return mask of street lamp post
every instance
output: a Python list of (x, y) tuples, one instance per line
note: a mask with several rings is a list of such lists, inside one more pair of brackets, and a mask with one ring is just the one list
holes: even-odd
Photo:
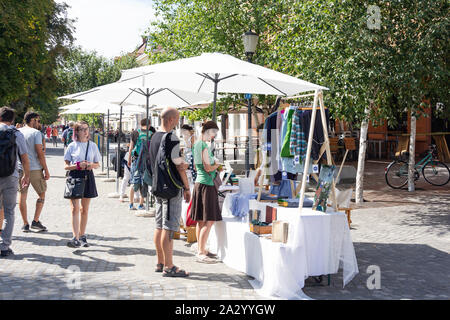
[[(243, 34), (243, 40), (245, 52), (248, 62), (252, 63), (252, 58), (255, 52), (258, 41), (258, 35), (250, 30)], [(248, 177), (250, 170), (250, 155), (251, 133), (251, 95), (247, 93), (246, 97), (248, 100), (248, 134), (246, 146), (245, 161), (245, 166), (246, 174)]]

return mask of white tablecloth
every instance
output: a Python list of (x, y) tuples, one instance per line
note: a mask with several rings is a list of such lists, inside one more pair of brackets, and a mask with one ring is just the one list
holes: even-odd
[(301, 290), (304, 286), (304, 281), (307, 277), (338, 273), (339, 267), (343, 268), (343, 286), (351, 281), (358, 272), (357, 262), (345, 213), (322, 213), (304, 207), (300, 216), (297, 208), (286, 208), (270, 203), (262, 203), (255, 200), (250, 200), (250, 209), (260, 209), (264, 218), (266, 205), (277, 207), (277, 220), (289, 221), (289, 231), (288, 244), (277, 243), (251, 233), (246, 218), (236, 218), (231, 215), (230, 207), (231, 203), (231, 195), (227, 195), (222, 211), (223, 221), (215, 223), (209, 238), (209, 247), (210, 251), (218, 254), (225, 264), (237, 270), (245, 273), (255, 278), (251, 283), (263, 296), (275, 296), (285, 299), (302, 299), (307, 298)]

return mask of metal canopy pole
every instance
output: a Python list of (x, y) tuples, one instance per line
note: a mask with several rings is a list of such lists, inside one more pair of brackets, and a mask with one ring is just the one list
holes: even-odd
[[(146, 94), (146, 120), (147, 128), (146, 126), (147, 131), (146, 134), (146, 138), (147, 152), (149, 152), (149, 131), (150, 127), (149, 114), (149, 103), (150, 93), (148, 88), (147, 87)], [(149, 188), (147, 185), (146, 204), (146, 211), (150, 210), (149, 209)], [(147, 166), (146, 159), (144, 159), (145, 163)]]
[(117, 151), (116, 166), (116, 173), (117, 171), (116, 178), (116, 190), (117, 194), (119, 194), (119, 190), (120, 170), (120, 145), (122, 133), (122, 113), (123, 107), (121, 103), (120, 108), (119, 128), (118, 141)]
[[(252, 127), (251, 114), (252, 116), (251, 106), (252, 102), (251, 99), (251, 95), (248, 94), (248, 108), (247, 112), (248, 120), (248, 132), (246, 149), (245, 158), (245, 164), (246, 176), (249, 177), (250, 173), (250, 150), (252, 135), (251, 129)], [(247, 54), (247, 58), (249, 63), (252, 63), (252, 57), (253, 53), (249, 52)]]
[(216, 108), (217, 96), (218, 90), (219, 74), (215, 74), (214, 83), (214, 91), (213, 108), (212, 119), (215, 123), (216, 121)]
[(110, 111), (108, 108), (107, 117), (107, 125), (106, 140), (106, 144), (107, 144), (106, 148), (107, 168), (107, 177), (109, 180), (109, 137), (110, 119)]
[(105, 149), (104, 151), (105, 145), (104, 145), (105, 140), (104, 142), (105, 132), (105, 116), (103, 112), (102, 119), (103, 130), (102, 147), (102, 174), (104, 171), (104, 153)]
[(250, 173), (250, 154), (251, 134), (251, 113), (252, 115), (251, 108), (251, 98), (249, 98), (248, 101), (248, 108), (247, 112), (248, 120), (248, 130), (247, 143), (245, 157), (245, 164), (246, 176), (248, 177)]

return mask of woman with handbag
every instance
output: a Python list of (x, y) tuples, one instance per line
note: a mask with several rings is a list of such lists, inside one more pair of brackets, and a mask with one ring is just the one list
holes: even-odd
[(66, 244), (70, 247), (77, 248), (81, 246), (88, 247), (87, 239), (85, 233), (88, 219), (88, 215), (90, 200), (98, 196), (95, 182), (95, 178), (92, 170), (98, 168), (101, 157), (97, 145), (89, 140), (89, 126), (85, 121), (80, 121), (75, 124), (73, 133), (74, 141), (69, 144), (64, 156), (65, 164), (65, 168), (68, 172), (68, 176), (66, 184), (66, 188), (64, 197), (70, 199), (72, 218), (72, 224), (73, 238)]
[(197, 223), (196, 230), (196, 234), (198, 242), (198, 246), (197, 261), (204, 263), (213, 263), (218, 262), (216, 255), (209, 253), (206, 248), (206, 244), (211, 228), (216, 221), (221, 221), (222, 218), (219, 206), (218, 195), (218, 189), (219, 182), (218, 169), (221, 170), (221, 165), (214, 163), (214, 157), (207, 143), (211, 141), (216, 136), (219, 129), (216, 123), (211, 120), (203, 124), (201, 139), (194, 144), (194, 161), (197, 174), (192, 198), (191, 217)]

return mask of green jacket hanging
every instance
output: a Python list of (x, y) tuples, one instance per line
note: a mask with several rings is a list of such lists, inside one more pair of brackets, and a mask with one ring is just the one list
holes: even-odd
[(295, 110), (290, 108), (288, 111), (287, 120), (286, 118), (287, 123), (287, 127), (286, 134), (283, 138), (283, 140), (281, 152), (281, 157), (293, 157), (295, 156), (291, 154), (290, 149), (290, 139), (292, 128), (292, 121)]

